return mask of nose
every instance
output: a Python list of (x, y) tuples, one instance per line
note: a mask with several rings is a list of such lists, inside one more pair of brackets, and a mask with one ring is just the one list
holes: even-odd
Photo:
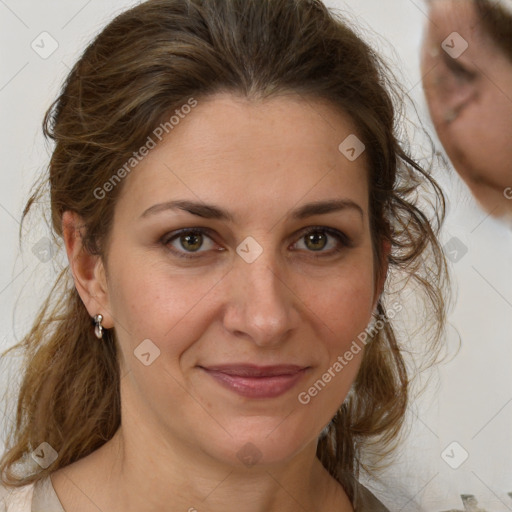
[(245, 337), (259, 346), (274, 346), (282, 343), (289, 334), (297, 327), (299, 322), (298, 299), (284, 271), (276, 265), (275, 258), (265, 250), (254, 262), (248, 263), (241, 258), (237, 258), (228, 278), (227, 287), (227, 305), (224, 315), (224, 327), (237, 337)]

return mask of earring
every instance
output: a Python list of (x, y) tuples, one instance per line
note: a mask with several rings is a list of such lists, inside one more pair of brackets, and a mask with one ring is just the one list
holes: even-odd
[(94, 331), (97, 338), (100, 339), (103, 337), (103, 328), (101, 324), (103, 317), (101, 314), (98, 314), (94, 316), (93, 322), (95, 326)]

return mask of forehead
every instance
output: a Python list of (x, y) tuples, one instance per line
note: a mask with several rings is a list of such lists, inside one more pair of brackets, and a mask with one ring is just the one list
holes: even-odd
[(473, 0), (428, 0), (430, 25), (433, 30), (439, 32), (440, 36), (446, 37), (455, 31), (460, 33), (464, 37), (471, 37), (480, 38), (483, 34), (481, 28), (480, 20), (475, 6)]
[(223, 93), (202, 100), (198, 98), (198, 104), (132, 171), (124, 184), (118, 207), (132, 215), (158, 201), (167, 201), (175, 197), (231, 204), (234, 211), (239, 210), (249, 214), (250, 210), (264, 205), (267, 211), (293, 207), (303, 197), (305, 201), (343, 196), (357, 201), (363, 209), (367, 209), (367, 164), (365, 152), (352, 162), (341, 152), (338, 146), (349, 137), (357, 137), (356, 128), (350, 117), (326, 102), (294, 96), (280, 96), (265, 100), (249, 100)]

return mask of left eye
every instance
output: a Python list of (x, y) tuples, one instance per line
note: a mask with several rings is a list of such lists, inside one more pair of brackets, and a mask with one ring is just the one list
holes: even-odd
[[(195, 258), (200, 256), (194, 253), (205, 252), (214, 248), (215, 243), (208, 234), (209, 230), (201, 228), (191, 228), (178, 231), (163, 237), (162, 241), (163, 245), (174, 247), (170, 250), (179, 257), (186, 258)], [(345, 234), (335, 229), (323, 227), (313, 227), (302, 233), (298, 241), (293, 244), (295, 246), (303, 242), (307, 252), (315, 252), (320, 253), (314, 257), (327, 256), (340, 252), (344, 248), (350, 246), (350, 240)], [(329, 238), (336, 239), (331, 244), (330, 250), (324, 250), (329, 244)], [(210, 241), (209, 247), (204, 248), (204, 241), (205, 239)], [(176, 245), (178, 242), (181, 247)], [(199, 249), (205, 249), (203, 252)]]
[[(345, 247), (350, 246), (350, 241), (345, 234), (335, 229), (323, 227), (315, 227), (302, 234), (302, 235), (298, 242), (303, 241), (306, 248), (313, 252), (322, 252), (322, 255), (328, 255), (339, 252)], [(337, 243), (331, 244), (331, 251), (323, 251), (327, 246), (329, 241), (329, 237), (336, 239)]]

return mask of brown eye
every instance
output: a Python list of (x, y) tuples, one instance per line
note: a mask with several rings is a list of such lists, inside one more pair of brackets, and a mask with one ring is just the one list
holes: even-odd
[(323, 249), (327, 244), (327, 238), (324, 233), (319, 232), (315, 232), (305, 236), (306, 244), (309, 248), (315, 251)]
[(194, 234), (181, 235), (179, 238), (181, 246), (185, 249), (191, 251), (197, 251), (201, 246), (203, 242), (202, 238), (202, 234), (192, 233)]
[[(209, 231), (205, 228), (199, 228), (189, 229), (186, 228), (179, 231), (167, 234), (161, 239), (161, 243), (173, 253), (179, 257), (186, 258), (191, 258), (200, 257), (202, 253), (206, 253), (214, 248), (215, 243), (209, 235)], [(208, 241), (205, 248), (205, 241)]]
[[(332, 256), (342, 251), (342, 250), (352, 246), (352, 242), (348, 236), (341, 232), (335, 229), (326, 227), (313, 227), (306, 231), (295, 245), (296, 245), (303, 241), (306, 252), (315, 252), (319, 253), (314, 257), (325, 257)], [(327, 248), (329, 250), (323, 250)]]

